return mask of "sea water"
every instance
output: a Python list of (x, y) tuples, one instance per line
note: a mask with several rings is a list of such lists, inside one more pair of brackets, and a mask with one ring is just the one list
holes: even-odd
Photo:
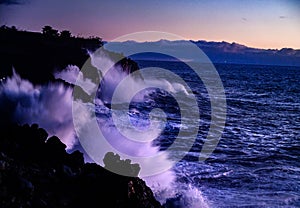
[[(203, 197), (207, 200), (210, 207), (300, 207), (300, 67), (221, 64), (215, 64), (225, 89), (227, 105), (226, 124), (224, 131), (217, 147), (211, 156), (205, 162), (199, 162), (197, 158), (206, 137), (210, 119), (210, 104), (205, 87), (197, 78), (186, 65), (179, 62), (138, 61), (140, 68), (152, 66), (167, 68), (181, 77), (190, 85), (198, 100), (201, 120), (197, 139), (194, 145), (184, 158), (175, 165), (174, 170), (176, 174), (178, 183), (191, 185), (201, 192)], [(163, 150), (167, 148), (176, 137), (181, 116), (170, 110), (170, 119), (163, 133), (157, 141), (157, 145)], [(155, 98), (157, 107), (172, 105), (168, 103), (170, 99), (164, 99)]]
[[(209, 158), (202, 162), (198, 161), (199, 153), (207, 135), (211, 118), (211, 110), (209, 98), (205, 86), (188, 66), (179, 62), (137, 61), (140, 67), (161, 67), (172, 71), (186, 81), (192, 89), (198, 100), (200, 116), (199, 130), (197, 138), (193, 146), (186, 156), (176, 163), (173, 170), (176, 174), (177, 189), (182, 189), (183, 195), (178, 195), (182, 207), (186, 206), (201, 207), (207, 206), (212, 207), (300, 207), (300, 68), (284, 66), (240, 65), (230, 64), (215, 64), (225, 90), (227, 103), (225, 128), (217, 147)], [(141, 112), (147, 111), (151, 108), (162, 108), (169, 118), (166, 127), (160, 136), (155, 140), (155, 144), (164, 152), (174, 141), (178, 133), (181, 119), (178, 110), (178, 106), (169, 93), (158, 91), (150, 100), (135, 107), (133, 102), (131, 107), (137, 109)], [(190, 201), (196, 200), (196, 204)]]
[[(159, 176), (145, 179), (152, 188), (157, 199), (167, 207), (290, 207), (300, 207), (300, 67), (245, 65), (223, 64), (214, 64), (224, 87), (226, 98), (226, 124), (218, 145), (206, 161), (199, 161), (199, 153), (205, 143), (212, 117), (210, 97), (204, 84), (186, 64), (180, 62), (156, 61), (146, 61), (136, 60), (140, 68), (151, 67), (158, 67), (169, 70), (179, 76), (188, 84), (197, 100), (200, 118), (199, 123), (193, 123), (183, 126), (180, 110), (189, 111), (189, 99), (183, 101), (180, 109), (177, 102), (167, 90), (153, 89), (139, 92), (131, 102), (127, 114), (132, 124), (141, 130), (149, 126), (149, 114), (154, 109), (162, 109), (153, 113), (154, 117), (166, 116), (166, 124), (162, 130), (152, 142), (137, 146), (127, 145), (121, 145), (117, 140), (111, 143), (119, 146), (121, 151), (142, 156), (168, 150), (177, 139), (178, 133), (181, 128), (188, 133), (194, 127), (198, 127), (198, 133), (191, 149), (186, 151), (187, 141), (179, 142), (177, 148), (168, 152), (170, 159), (177, 157), (182, 149), (184, 157), (180, 158), (171, 169)], [(59, 136), (71, 152), (77, 142), (74, 136), (71, 106), (72, 100), (72, 89), (56, 83), (40, 86), (35, 86), (15, 74), (14, 76), (1, 82), (0, 92), (3, 108), (11, 109), (4, 105), (17, 106), (12, 112), (16, 121), (20, 123), (37, 123), (51, 134)], [(98, 120), (110, 127), (114, 125), (111, 119), (111, 109), (100, 100), (95, 105), (95, 110)], [(188, 94), (181, 85), (164, 80), (160, 80), (158, 84), (176, 93)], [(74, 82), (73, 71), (77, 77), (80, 70), (74, 66), (70, 69), (71, 79), (66, 79), (69, 75), (61, 77), (67, 81)], [(133, 80), (132, 89), (143, 84)], [(95, 84), (88, 82), (88, 92), (92, 89)], [(84, 123), (88, 123), (89, 118), (81, 117)], [(117, 135), (109, 139), (120, 138), (116, 131), (112, 131)], [(124, 93), (129, 92), (126, 88)]]

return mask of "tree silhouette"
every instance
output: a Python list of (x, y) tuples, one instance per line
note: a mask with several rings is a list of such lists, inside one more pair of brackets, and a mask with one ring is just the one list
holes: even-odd
[(88, 39), (93, 40), (95, 40), (101, 42), (102, 40), (102, 38), (95, 36), (89, 36)]
[(9, 27), (5, 25), (2, 25), (0, 28), (1, 31), (11, 31), (15, 32), (19, 30), (15, 27), (17, 26), (13, 26)]
[(45, 36), (50, 37), (58, 37), (59, 35), (58, 30), (54, 29), (50, 26), (46, 25), (48, 26), (45, 26), (42, 28), (42, 32)]
[(67, 30), (64, 30), (60, 32), (60, 37), (63, 38), (67, 39), (71, 37), (71, 32)]

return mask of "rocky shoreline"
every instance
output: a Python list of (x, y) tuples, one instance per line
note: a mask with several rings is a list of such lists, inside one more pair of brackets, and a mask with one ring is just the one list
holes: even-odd
[(156, 200), (151, 189), (144, 183), (146, 182), (138, 177), (132, 177), (122, 176), (109, 171), (101, 166), (94, 163), (84, 163), (83, 154), (77, 150), (71, 153), (66, 153), (65, 146), (56, 135), (49, 138), (47, 132), (36, 124), (30, 125), (13, 125), (1, 130), (0, 149), (0, 191), (1, 207), (5, 208), (11, 207), (86, 207), (114, 207), (123, 208), (128, 207), (135, 208), (158, 208), (163, 206)]
[[(77, 150), (68, 154), (66, 150), (66, 145), (56, 136), (49, 137), (47, 132), (36, 124), (22, 126), (14, 123), (13, 112), (15, 105), (8, 105), (8, 109), (1, 108), (0, 133), (0, 207), (4, 208), (21, 207), (51, 207), (55, 208), (64, 207), (85, 207), (152, 208), (161, 207), (160, 203), (155, 199), (152, 191), (141, 178), (137, 177), (139, 169), (136, 164), (129, 164), (125, 157), (121, 159), (116, 155), (112, 155), (118, 160), (110, 161), (106, 168), (94, 163), (85, 163), (83, 153)], [(60, 36), (24, 31), (19, 31), (14, 28), (3, 26), (0, 29), (0, 41), (1, 45), (0, 54), (2, 58), (0, 65), (0, 79), (2, 80), (12, 75), (13, 69), (23, 78), (35, 85), (39, 85), (63, 81), (54, 79), (53, 73), (58, 70), (62, 70), (69, 65), (77, 65), (80, 69), (89, 57), (88, 51), (94, 51), (103, 45), (102, 39), (74, 37), (69, 34), (67, 37), (61, 32)], [(133, 170), (132, 177), (119, 175), (107, 170), (115, 167), (115, 163), (126, 164), (128, 170)], [(124, 57), (118, 64), (125, 71), (129, 73), (138, 70), (138, 65), (133, 61)]]

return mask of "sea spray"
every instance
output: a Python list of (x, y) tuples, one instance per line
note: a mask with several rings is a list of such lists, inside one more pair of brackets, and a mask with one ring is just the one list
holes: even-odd
[(81, 79), (83, 81), (85, 86), (84, 91), (85, 89), (86, 93), (89, 93), (93, 91), (93, 89), (97, 87), (91, 80), (87, 78), (83, 78), (83, 75), (79, 68), (75, 65), (69, 65), (64, 69), (59, 71), (55, 71), (54, 73), (54, 77), (57, 79), (59, 79), (63, 80), (68, 83), (73, 85), (77, 82), (78, 85), (83, 85), (80, 82)]
[[(12, 77), (7, 79), (1, 83), (1, 109), (11, 109), (11, 119), (21, 124), (28, 123), (38, 123), (40, 127), (46, 129), (50, 135), (57, 135), (67, 146), (70, 151), (77, 142), (73, 124), (73, 119), (71, 111), (72, 95), (72, 87), (67, 87), (61, 82), (49, 83), (44, 85), (36, 86), (14, 73)], [(95, 111), (97, 116), (98, 126), (110, 140), (109, 142), (117, 149), (130, 155), (141, 157), (158, 154), (160, 151), (158, 146), (154, 145), (151, 138), (157, 137), (162, 129), (152, 129), (153, 135), (148, 135), (150, 139), (142, 138), (149, 142), (140, 143), (132, 141), (119, 133), (115, 127), (112, 117), (111, 110), (105, 104), (111, 99), (111, 94), (122, 80), (129, 75), (118, 68), (114, 68), (106, 78), (100, 87), (98, 96), (94, 99), (94, 103), (86, 103), (91, 109)], [(176, 182), (175, 172), (170, 169), (156, 175), (148, 176), (143, 177), (149, 187), (150, 186), (161, 203), (178, 204), (182, 207), (195, 201), (203, 199), (201, 193), (192, 188), (183, 188), (187, 185)], [(56, 78), (62, 79), (71, 84), (79, 83), (87, 93), (95, 89), (95, 83), (83, 76), (77, 66), (70, 66), (64, 70), (55, 73)], [(153, 83), (175, 93), (180, 92), (187, 94), (187, 92), (183, 85), (176, 83), (171, 83), (166, 80), (140, 80), (130, 76), (132, 86), (127, 89), (141, 88), (145, 88)], [(91, 137), (95, 136), (93, 131), (89, 131), (90, 123), (92, 115), (84, 109), (77, 108), (76, 111), (80, 116), (82, 125), (82, 130)], [(149, 127), (147, 121), (148, 117), (140, 118), (135, 119), (133, 115), (144, 113), (132, 108), (128, 115), (137, 128)], [(144, 98), (151, 99), (149, 95), (157, 91), (149, 88), (135, 96), (134, 102), (145, 102)], [(167, 154), (153, 166), (157, 166), (172, 163)], [(93, 63), (110, 62), (104, 57), (93, 57)], [(118, 101), (121, 102), (124, 97), (119, 97)], [(126, 131), (126, 122), (123, 127)], [(82, 103), (81, 99), (76, 101)], [(97, 67), (101, 72), (101, 67)], [(8, 106), (13, 106), (13, 108), (8, 108)], [(204, 203), (200, 203), (202, 207)], [(190, 193), (192, 197), (188, 196)]]
[(71, 150), (77, 142), (76, 138), (74, 134), (74, 129), (72, 119), (71, 103), (72, 97), (72, 88), (66, 86), (62, 83), (49, 83), (42, 85), (34, 85), (30, 82), (21, 78), (14, 70), (12, 75), (0, 83), (0, 101), (2, 120), (4, 122), (14, 122), (20, 124), (31, 124), (36, 123), (47, 131), (51, 137), (51, 135), (56, 135), (67, 145), (67, 149)]
[[(91, 62), (100, 72), (99, 74), (104, 75), (102, 82), (99, 85), (95, 100), (97, 103), (94, 108), (97, 118), (98, 127), (109, 143), (114, 149), (131, 156), (138, 158), (153, 156), (159, 153), (159, 147), (154, 145), (153, 141), (159, 134), (163, 130), (157, 125), (151, 126), (147, 126), (147, 118), (137, 117), (139, 118), (135, 118), (131, 115), (139, 113), (142, 115), (144, 114), (135, 110), (135, 112), (131, 110), (126, 114), (117, 115), (119, 124), (117, 126), (112, 115), (120, 113), (117, 111), (113, 111), (102, 103), (110, 104), (113, 97), (115, 102), (121, 105), (127, 99), (131, 99), (135, 102), (144, 102), (144, 96), (154, 91), (151, 89), (138, 93), (132, 98), (129, 92), (130, 90), (135, 91), (146, 86), (143, 80), (129, 74), (120, 67), (120, 65), (114, 65), (110, 59), (104, 54), (91, 54)], [(93, 138), (97, 135), (91, 135), (91, 126), (94, 125), (89, 123), (92, 119), (93, 113), (89, 112), (89, 108), (80, 107), (80, 106), (89, 105), (80, 103), (80, 99), (77, 99), (74, 106), (76, 109), (75, 113), (81, 115), (82, 113), (91, 117), (87, 119), (87, 122), (78, 121), (79, 127), (78, 134), (82, 134), (86, 138)], [(145, 177), (146, 182), (150, 187), (160, 183), (161, 190), (167, 188), (173, 182), (175, 177), (173, 172), (171, 170), (163, 173), (159, 176)], [(143, 128), (148, 127), (149, 133), (140, 139), (147, 142), (141, 142), (130, 139), (135, 136), (134, 132), (128, 131), (129, 127), (131, 126), (132, 122), (135, 122), (135, 128)], [(160, 157), (156, 164), (148, 164), (154, 169), (158, 166), (172, 166), (172, 161), (169, 161), (166, 153)], [(129, 80), (129, 85), (126, 85), (126, 93), (114, 94), (117, 87), (125, 78)], [(103, 157), (99, 155), (101, 151), (97, 151), (97, 156), (100, 160), (100, 164)], [(131, 119), (131, 123), (122, 122), (129, 118)], [(105, 70), (107, 66), (114, 66), (109, 70)], [(120, 127), (124, 130), (121, 134), (120, 132)], [(124, 131), (127, 131), (126, 136), (123, 135)], [(82, 115), (77, 117), (82, 120)], [(84, 129), (90, 129), (88, 132)], [(83, 84), (82, 88), (86, 88)]]
[(164, 207), (169, 208), (208, 208), (210, 207), (209, 203), (205, 197), (203, 196), (201, 191), (197, 188), (189, 184), (177, 182), (172, 188), (162, 193), (158, 193), (156, 197), (159, 201), (161, 197), (166, 198), (166, 201), (163, 203)]
[[(159, 128), (150, 129), (149, 121), (149, 116), (147, 116), (149, 112), (145, 112), (145, 109), (140, 110), (134, 106), (146, 102), (153, 101), (151, 95), (158, 91), (150, 86), (156, 86), (174, 94), (182, 94), (189, 97), (189, 92), (182, 83), (176, 82), (171, 83), (165, 79), (141, 79), (124, 72), (119, 66), (114, 66), (107, 57), (102, 55), (97, 55), (91, 54), (92, 62), (96, 68), (100, 70), (104, 76), (99, 88), (96, 99), (101, 100), (95, 109), (99, 127), (111, 146), (117, 150), (128, 155), (138, 157), (147, 157), (160, 153), (159, 147), (153, 143), (153, 140), (159, 136), (163, 130), (161, 125), (155, 126)], [(142, 177), (154, 192), (157, 199), (163, 204), (168, 203), (170, 207), (208, 207), (208, 206), (200, 191), (194, 187), (188, 184), (183, 184), (176, 181), (175, 173), (172, 168), (155, 175)], [(111, 104), (110, 102), (117, 102), (117, 106), (129, 101), (135, 103), (128, 108), (126, 114), (118, 114), (118, 111), (113, 111), (102, 103)], [(134, 133), (129, 130), (132, 125), (138, 129), (147, 129), (148, 131), (144, 138), (138, 138), (146, 142), (140, 143), (128, 138), (134, 138)], [(159, 166), (162, 163), (172, 163), (172, 159), (167, 155), (161, 160), (156, 162), (155, 166)], [(90, 130), (91, 122), (81, 126), (82, 132), (86, 128)], [(110, 70), (101, 71), (104, 68), (102, 63), (107, 66), (113, 66)], [(151, 111), (152, 115), (159, 117), (163, 114), (160, 110), (156, 114)], [(118, 124), (113, 118), (113, 114), (117, 114)], [(120, 93), (116, 93), (118, 87), (121, 88)], [(128, 116), (131, 123), (125, 122)], [(86, 111), (85, 115), (93, 115)], [(126, 85), (121, 84), (127, 79)], [(87, 134), (91, 134), (92, 131), (88, 131)], [(92, 138), (94, 135), (87, 136)], [(81, 102), (77, 100), (76, 102)]]

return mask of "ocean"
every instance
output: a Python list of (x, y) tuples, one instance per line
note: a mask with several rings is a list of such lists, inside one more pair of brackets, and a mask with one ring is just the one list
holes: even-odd
[[(177, 191), (176, 196), (167, 200), (168, 207), (211, 207), (215, 208), (228, 207), (300, 207), (300, 77), (300, 67), (223, 64), (214, 64), (224, 87), (227, 107), (226, 112), (226, 121), (224, 130), (217, 146), (209, 158), (204, 161), (198, 161), (199, 154), (207, 136), (211, 118), (210, 100), (205, 86), (188, 66), (180, 62), (156, 61), (147, 61), (137, 60), (140, 68), (151, 67), (159, 67), (167, 69), (181, 77), (190, 87), (197, 99), (200, 112), (199, 131), (191, 149), (172, 168), (176, 176), (177, 189), (183, 191)], [(154, 143), (162, 151), (166, 151), (173, 144), (177, 137), (181, 123), (181, 119), (178, 104), (171, 94), (162, 90), (151, 94), (151, 98), (142, 104), (138, 102), (130, 104), (130, 109), (136, 109), (140, 114), (147, 115), (151, 109), (160, 108), (165, 112), (167, 118), (165, 127)], [(131, 116), (134, 123), (139, 123), (138, 118)], [(181, 150), (180, 146), (174, 150), (174, 155)], [(184, 151), (186, 142), (181, 142)], [(136, 125), (145, 125), (144, 122)], [(185, 131), (189, 131), (188, 125)]]
[[(167, 208), (200, 208), (257, 207), (271, 208), (282, 207), (287, 208), (300, 207), (300, 72), (300, 67), (224, 64), (213, 64), (224, 90), (224, 97), (218, 97), (213, 105), (214, 95), (207, 85), (217, 80), (209, 80), (203, 81), (186, 63), (173, 61), (149, 61), (135, 60), (139, 66), (141, 75), (127, 78), (128, 74), (115, 66), (103, 78), (93, 102), (83, 101), (74, 97), (75, 90), (59, 82), (40, 86), (36, 86), (14, 73), (12, 77), (1, 81), (1, 99), (6, 100), (3, 104), (6, 110), (11, 106), (16, 106), (12, 113), (18, 123), (37, 123), (51, 135), (57, 135), (67, 146), (69, 153), (80, 146), (86, 151), (86, 162), (96, 162), (101, 165), (103, 157), (108, 151), (118, 152), (123, 160), (132, 155), (131, 160), (141, 165), (140, 176), (153, 191), (156, 198)], [(70, 66), (55, 76), (73, 84), (81, 85), (87, 93), (91, 93), (95, 86), (77, 66)], [(112, 62), (105, 57), (92, 57), (96, 67), (101, 71), (101, 67)], [(204, 160), (199, 160), (200, 154), (207, 143), (213, 152)], [(210, 134), (219, 136), (215, 144), (209, 138)], [(105, 140), (100, 140), (99, 130), (103, 133)], [(214, 114), (220, 105), (223, 109), (218, 114)], [(209, 131), (213, 125), (214, 132)], [(222, 124), (223, 128), (215, 127)]]

